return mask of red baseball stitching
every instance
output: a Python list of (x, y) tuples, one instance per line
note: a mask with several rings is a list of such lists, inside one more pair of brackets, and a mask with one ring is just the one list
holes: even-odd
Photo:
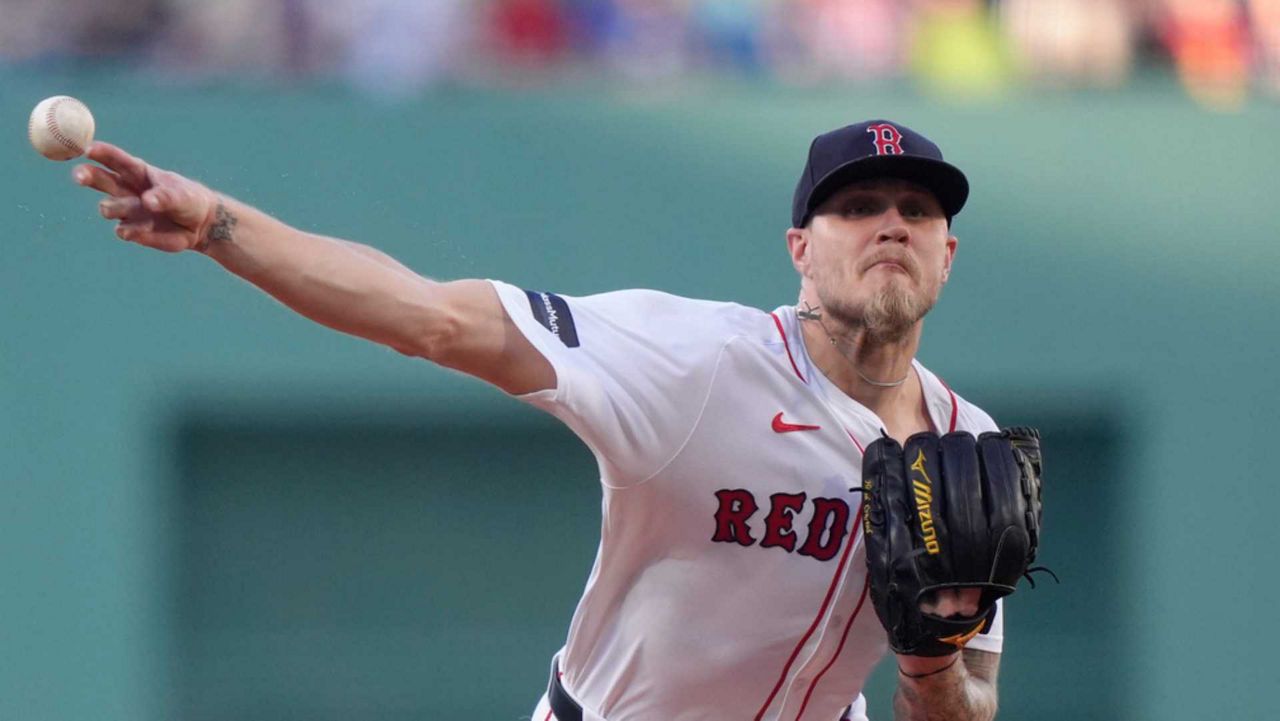
[[(58, 99), (51, 103), (45, 114), (46, 129), (61, 145), (77, 154), (81, 154), (85, 151), (81, 145), (61, 132), (56, 121), (56, 111), (59, 106), (67, 101), (71, 101), (83, 107), (83, 103), (73, 98), (65, 97)], [(29, 122), (29, 136), (34, 144), (34, 125)]]

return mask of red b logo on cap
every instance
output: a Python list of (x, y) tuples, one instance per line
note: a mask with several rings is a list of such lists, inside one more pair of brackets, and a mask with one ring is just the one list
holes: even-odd
[(883, 155), (904, 154), (901, 145), (902, 135), (898, 129), (886, 122), (868, 126), (867, 132), (874, 134), (874, 143), (876, 147), (877, 155)]

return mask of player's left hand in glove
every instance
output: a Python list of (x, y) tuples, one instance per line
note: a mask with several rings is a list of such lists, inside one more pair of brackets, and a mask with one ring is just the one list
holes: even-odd
[[(919, 433), (909, 438), (904, 446), (886, 436), (867, 446), (863, 464), (863, 523), (871, 596), (877, 615), (887, 632), (891, 649), (900, 654), (937, 657), (953, 654), (992, 622), (996, 600), (1013, 592), (1035, 558), (1039, 544), (1041, 517), (1041, 457), (1038, 432), (1028, 428), (1011, 428), (998, 433), (984, 433), (976, 439), (970, 433)], [(921, 609), (933, 609), (939, 592), (974, 591), (978, 598), (976, 613), (945, 617)]]

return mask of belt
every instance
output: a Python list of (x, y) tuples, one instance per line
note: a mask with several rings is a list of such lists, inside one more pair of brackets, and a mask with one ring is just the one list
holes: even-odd
[[(553, 661), (551, 676), (547, 693), (549, 704), (557, 721), (583, 721), (582, 708), (565, 690), (561, 681), (558, 665), (558, 659)], [(852, 712), (852, 704), (842, 712), (841, 721), (848, 721)]]
[(548, 701), (557, 721), (583, 721), (582, 707), (567, 692), (564, 688), (560, 678), (558, 659), (553, 662), (551, 676), (548, 689)]

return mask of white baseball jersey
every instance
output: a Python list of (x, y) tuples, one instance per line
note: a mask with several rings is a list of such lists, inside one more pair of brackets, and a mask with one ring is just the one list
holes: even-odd
[[(887, 639), (870, 603), (860, 520), (861, 450), (881, 434), (881, 420), (832, 385), (809, 359), (793, 307), (768, 313), (734, 304), (700, 301), (647, 290), (622, 291), (578, 298), (531, 292), (494, 281), (507, 314), (556, 370), (557, 387), (521, 397), (561, 419), (590, 447), (598, 460), (603, 488), (603, 523), (597, 557), (558, 659), (565, 689), (582, 705), (585, 719), (614, 721), (803, 720), (836, 721), (852, 702), (852, 721), (865, 720), (860, 692), (867, 675), (887, 651)], [(929, 417), (938, 432), (997, 430), (989, 415), (955, 395), (934, 375), (916, 362)], [(1002, 642), (1002, 611), (988, 633), (974, 639), (969, 647), (998, 652)], [(544, 697), (532, 721), (552, 718)]]

